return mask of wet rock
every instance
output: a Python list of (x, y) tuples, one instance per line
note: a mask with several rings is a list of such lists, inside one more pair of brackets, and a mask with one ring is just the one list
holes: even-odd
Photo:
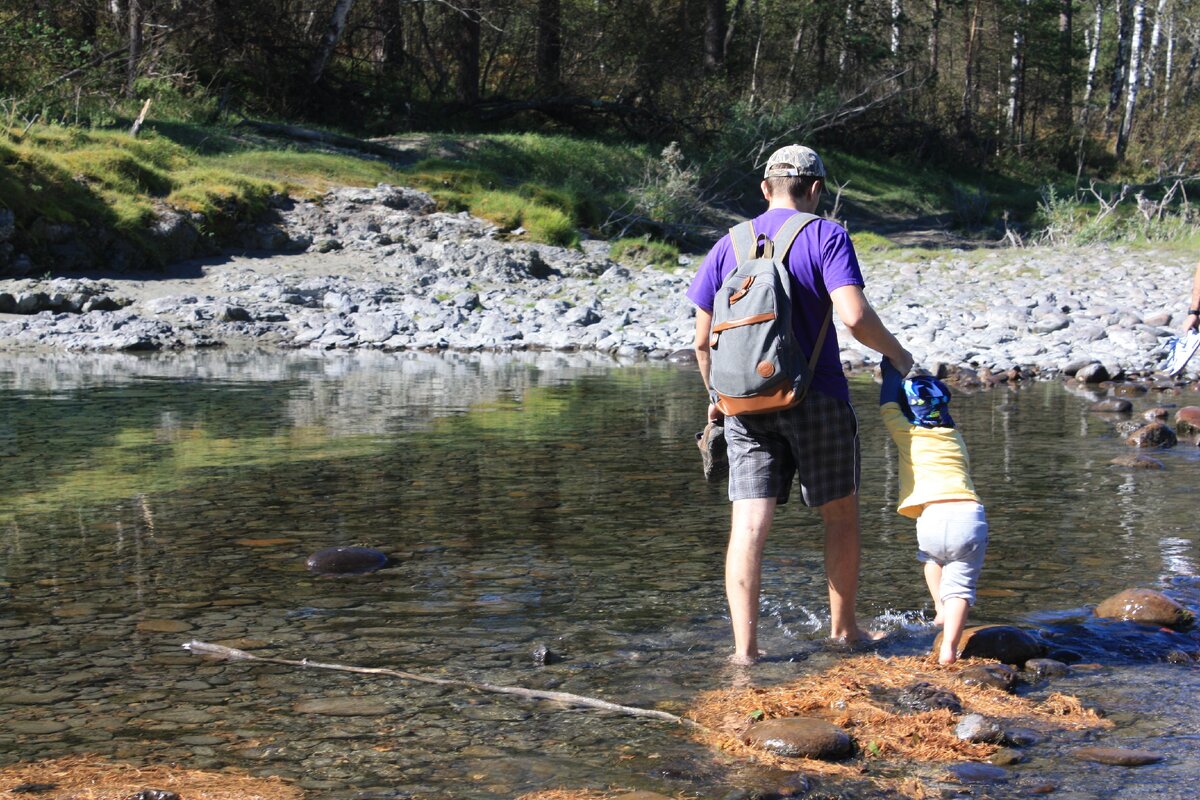
[(1143, 418), (1149, 421), (1164, 420), (1169, 418), (1170, 414), (1169, 410), (1167, 408), (1159, 406), (1150, 409), (1143, 413)]
[(917, 682), (901, 690), (897, 698), (897, 704), (903, 708), (919, 712), (923, 712), (941, 708), (946, 708), (956, 713), (960, 713), (962, 709), (961, 700), (953, 693), (935, 686), (927, 682)]
[(1098, 401), (1094, 403), (1089, 407), (1089, 411), (1100, 413), (1128, 413), (1132, 411), (1132, 404), (1129, 400), (1119, 397), (1110, 397)]
[(149, 619), (140, 621), (136, 625), (137, 630), (149, 633), (180, 633), (190, 630), (192, 626), (188, 623), (178, 620)]
[(673, 350), (666, 358), (670, 363), (677, 364), (694, 365), (696, 362), (696, 355), (694, 349), (688, 349)]
[(171, 791), (160, 789), (147, 788), (139, 791), (126, 797), (125, 800), (180, 800), (180, 795)]
[(806, 796), (814, 787), (813, 782), (805, 773), (769, 767), (748, 768), (737, 782), (740, 788), (725, 797), (724, 800), (782, 800), (786, 798)]
[(1160, 592), (1148, 589), (1132, 588), (1118, 593), (1102, 601), (1095, 609), (1096, 616), (1109, 619), (1125, 620), (1178, 629), (1187, 628), (1194, 620), (1193, 614), (1178, 603)]
[(1110, 464), (1117, 466), (1135, 469), (1158, 470), (1162, 470), (1166, 468), (1163, 462), (1152, 457), (1141, 454), (1134, 455), (1130, 454), (1116, 457), (1110, 460)]
[(1003, 730), (997, 722), (980, 714), (973, 713), (962, 716), (955, 728), (955, 734), (959, 740), (980, 743), (996, 743), (1002, 741), (1004, 734)]
[[(1029, 631), (1012, 626), (1002, 625), (992, 625), (968, 628), (964, 631), (960, 646), (960, 656), (964, 658), (986, 658), (1021, 667), (1028, 659), (1043, 656), (1047, 649), (1040, 637)], [(935, 655), (940, 649), (942, 637), (940, 632), (933, 643), (932, 651)]]
[(1009, 775), (1008, 771), (999, 767), (987, 764), (966, 762), (952, 765), (947, 769), (958, 782), (966, 784), (995, 784), (1007, 782)]
[(1004, 743), (1009, 746), (1014, 747), (1027, 747), (1039, 744), (1046, 739), (1043, 735), (1036, 731), (1024, 728), (1012, 728), (1006, 730), (1004, 736)]
[(851, 751), (851, 738), (843, 729), (824, 720), (809, 718), (794, 717), (769, 720), (755, 724), (745, 734), (745, 743), (785, 757), (803, 757), (827, 760), (833, 760), (847, 757)]
[(652, 791), (644, 790), (635, 791), (618, 795), (613, 800), (673, 800), (669, 797)]
[(378, 549), (358, 546), (348, 547), (343, 546), (323, 549), (309, 556), (306, 563), (307, 569), (315, 573), (329, 575), (356, 575), (369, 573), (385, 567), (389, 561), (387, 555)]
[(1018, 679), (1018, 673), (1009, 666), (1002, 664), (977, 664), (966, 668), (959, 673), (958, 680), (967, 685), (977, 685), (988, 686), (1008, 692), (1012, 691)]
[(1172, 447), (1177, 444), (1177, 437), (1174, 431), (1162, 422), (1155, 421), (1147, 423), (1131, 433), (1125, 439), (1125, 443), (1130, 446), (1139, 448)]
[(988, 758), (988, 763), (1000, 767), (1009, 766), (1021, 763), (1027, 759), (1024, 754), (1011, 748), (1003, 747), (997, 751)]
[(1148, 389), (1145, 385), (1132, 383), (1124, 383), (1116, 385), (1112, 388), (1112, 392), (1115, 396), (1120, 398), (1139, 397), (1147, 393)]
[(552, 664), (562, 661), (561, 655), (552, 650), (543, 643), (537, 643), (531, 652), (531, 657), (534, 663), (539, 666), (543, 666)]
[(1070, 669), (1067, 664), (1050, 658), (1037, 658), (1028, 660), (1025, 665), (1025, 670), (1040, 679), (1059, 677), (1069, 674)]
[(1162, 760), (1163, 756), (1148, 750), (1095, 746), (1077, 748), (1071, 752), (1073, 756), (1081, 760), (1111, 765), (1132, 767), (1156, 763)]
[(44, 793), (56, 789), (58, 785), (53, 783), (22, 783), (7, 790), (11, 793), (17, 794), (30, 793)]
[(1177, 434), (1181, 436), (1189, 436), (1200, 434), (1200, 406), (1186, 406), (1177, 410), (1174, 420)]
[(1110, 378), (1109, 372), (1101, 362), (1094, 361), (1076, 370), (1074, 375), (1075, 379), (1081, 383), (1090, 384), (1099, 383)]

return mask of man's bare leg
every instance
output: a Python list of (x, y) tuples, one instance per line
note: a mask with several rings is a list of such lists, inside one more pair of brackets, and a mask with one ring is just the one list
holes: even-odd
[(776, 503), (776, 498), (738, 500), (733, 502), (730, 540), (727, 552), (725, 576), (727, 597), (735, 640), (735, 652), (730, 661), (741, 664), (752, 664), (760, 655), (757, 643), (762, 554), (771, 526)]
[(924, 574), (927, 585), (934, 603), (936, 614), (933, 625), (942, 625), (944, 621), (944, 612), (941, 600), (941, 583), (942, 569), (940, 565), (932, 561), (926, 561), (924, 565)]
[(856, 493), (827, 503), (819, 507), (824, 523), (824, 546), (826, 575), (830, 602), (831, 624), (831, 637), (849, 642), (865, 639), (880, 638), (881, 634), (861, 630), (856, 623), (855, 607), (858, 585), (860, 561), (860, 531), (858, 497)]

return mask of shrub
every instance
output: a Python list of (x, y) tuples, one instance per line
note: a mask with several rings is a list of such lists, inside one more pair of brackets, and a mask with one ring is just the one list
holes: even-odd
[(679, 265), (680, 252), (678, 247), (671, 243), (655, 240), (647, 236), (619, 239), (610, 246), (610, 257), (619, 262), (636, 265), (649, 265), (664, 269), (673, 269)]

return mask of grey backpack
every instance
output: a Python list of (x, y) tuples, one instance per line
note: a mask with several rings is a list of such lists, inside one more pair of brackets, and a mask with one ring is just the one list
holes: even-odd
[(792, 325), (791, 276), (785, 263), (788, 251), (803, 228), (818, 217), (800, 212), (787, 220), (773, 239), (755, 233), (749, 220), (729, 230), (738, 267), (725, 278), (714, 299), (710, 346), (709, 386), (716, 406), (728, 416), (774, 412), (791, 407), (804, 400), (831, 321), (832, 306), (828, 309), (811, 358), (805, 355), (796, 339)]

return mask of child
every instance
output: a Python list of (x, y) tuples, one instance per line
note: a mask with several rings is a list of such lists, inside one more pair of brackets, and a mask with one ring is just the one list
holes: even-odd
[(927, 375), (906, 379), (884, 358), (880, 411), (899, 452), (900, 489), (899, 514), (917, 519), (918, 560), (924, 562), (925, 577), (937, 611), (935, 623), (944, 625), (938, 663), (949, 664), (955, 662), (969, 607), (974, 604), (976, 583), (984, 558), (988, 537), (988, 523), (969, 474), (969, 461), (965, 445), (948, 412), (950, 393), (943, 383)]

